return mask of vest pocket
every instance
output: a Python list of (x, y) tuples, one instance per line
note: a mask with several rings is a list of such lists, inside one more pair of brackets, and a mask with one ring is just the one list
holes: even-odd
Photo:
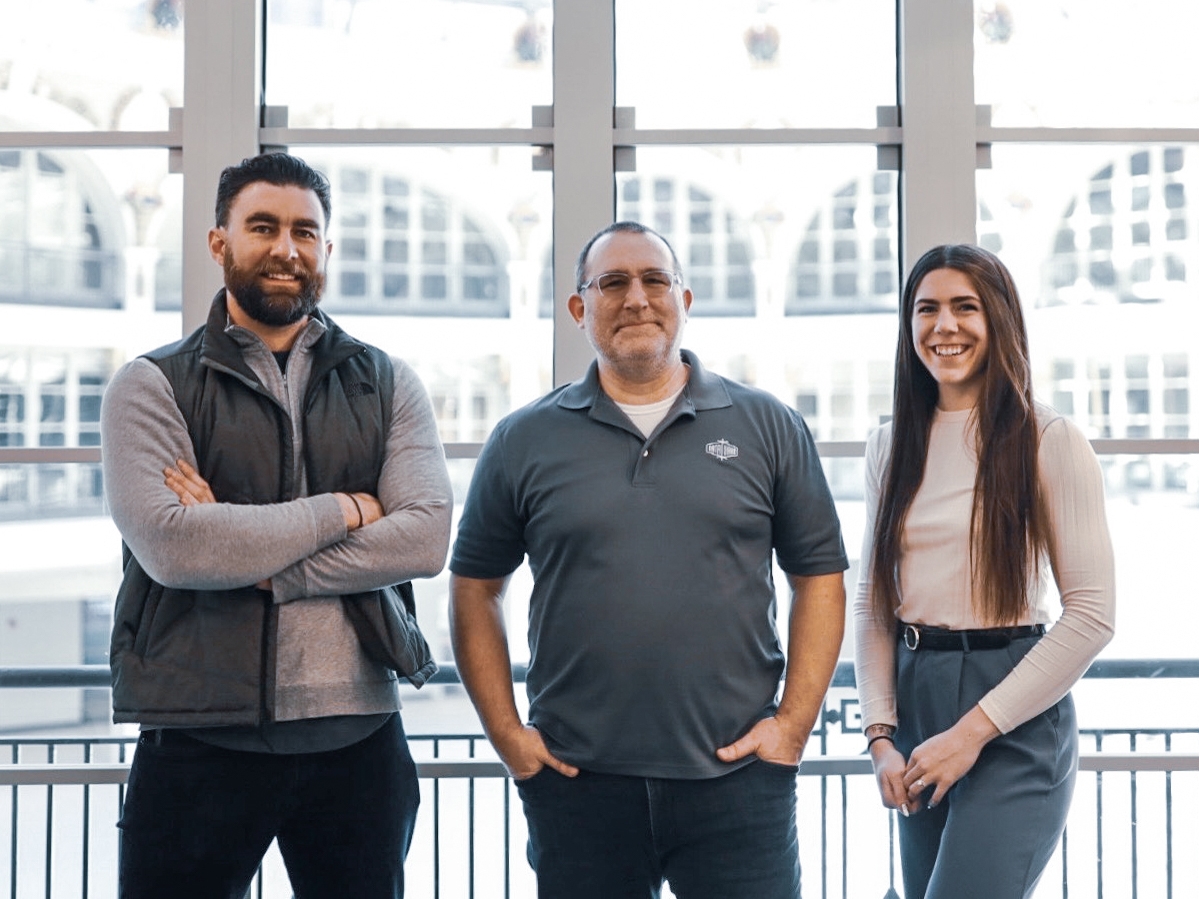
[(366, 655), (376, 662), (396, 672), (417, 687), (421, 687), (436, 670), (429, 648), (417, 624), (414, 613), (415, 607), (411, 584), (405, 583), (372, 592), (348, 595), (342, 600), (348, 618)]
[(116, 597), (114, 612), (114, 622), (110, 650), (110, 658), (114, 664), (124, 653), (131, 652), (139, 656), (143, 655), (147, 644), (149, 625), (154, 616), (164, 588), (151, 579), (128, 549), (123, 547), (125, 574)]
[(161, 602), (164, 588), (161, 584), (151, 581), (150, 586), (141, 609), (134, 637), (133, 652), (140, 657), (145, 655), (149, 642), (150, 633)]

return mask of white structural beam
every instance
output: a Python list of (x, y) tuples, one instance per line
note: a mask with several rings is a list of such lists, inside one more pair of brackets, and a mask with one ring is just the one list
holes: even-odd
[(181, 166), (183, 177), (183, 334), (189, 333), (204, 322), (212, 296), (222, 283), (221, 273), (207, 252), (207, 233), (212, 226), (216, 187), (221, 169), (259, 152), (258, 134), (261, 99), (262, 45), (261, 3), (256, 0), (208, 0), (188, 6), (185, 39), (184, 97)]
[(578, 251), (592, 234), (612, 221), (615, 213), (615, 189), (613, 147), (615, 62), (614, 57), (615, 14), (613, 2), (556, 3), (554, 32), (553, 115), (553, 150), (554, 193), (553, 238), (554, 328), (553, 381), (556, 386), (580, 377), (593, 355), (569, 314), (565, 302), (575, 287), (573, 269)]
[(973, 62), (973, 0), (900, 0), (900, 123), (903, 129), (901, 196), (903, 212), (903, 272), (907, 270), (930, 247), (947, 242), (975, 242), (976, 229), (976, 125)]

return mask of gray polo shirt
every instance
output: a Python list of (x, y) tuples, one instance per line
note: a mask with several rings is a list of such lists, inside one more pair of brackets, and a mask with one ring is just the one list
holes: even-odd
[(587, 770), (650, 777), (707, 778), (733, 770), (714, 754), (774, 710), (784, 659), (777, 630), (772, 551), (785, 572), (802, 576), (841, 572), (848, 567), (836, 513), (810, 433), (799, 415), (769, 394), (708, 373), (690, 351), (682, 352), (692, 371), (686, 388), (659, 427), (646, 439), (601, 389), (595, 363), (584, 377), (509, 415), (497, 425), (478, 460), (449, 568), (458, 575), (483, 579), (507, 576), (528, 556), (535, 583), (530, 602), (528, 688), (531, 720), (556, 756)]

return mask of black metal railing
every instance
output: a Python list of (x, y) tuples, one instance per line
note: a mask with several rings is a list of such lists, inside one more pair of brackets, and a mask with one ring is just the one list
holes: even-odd
[[(1163, 899), (1191, 896), (1199, 875), (1199, 726), (1084, 728), (1078, 785), (1065, 836), (1036, 895)], [(0, 896), (7, 882), (9, 897), (107, 897), (115, 894), (116, 829), (135, 732), (120, 735), (66, 736), (23, 734), (0, 737)], [(476, 733), (410, 734), (422, 784), (421, 817), (407, 867), (412, 894), (442, 899), (534, 896), (532, 875), (524, 859), (525, 824), (511, 783), (483, 737)], [(851, 665), (840, 665), (798, 780), (802, 861), (806, 896), (878, 899), (892, 886), (901, 895), (894, 819), (879, 806), (868, 757), (863, 755)], [(1168, 682), (1199, 680), (1199, 660), (1116, 660), (1095, 664), (1082, 686), (1099, 690), (1115, 679), (1160, 689)], [(0, 687), (105, 687), (109, 676), (104, 665), (69, 668), (0, 668)], [(271, 854), (250, 891), (262, 899), (291, 896), (280, 860)], [(448, 665), (436, 683), (456, 684), (457, 672)]]

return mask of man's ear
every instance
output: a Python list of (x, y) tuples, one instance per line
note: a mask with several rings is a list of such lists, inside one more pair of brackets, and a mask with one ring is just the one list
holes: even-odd
[(580, 328), (583, 327), (583, 322), (585, 310), (583, 298), (577, 293), (571, 295), (567, 302), (568, 308), (572, 316)]
[(220, 265), (224, 266), (224, 257), (227, 246), (226, 239), (226, 233), (224, 229), (219, 227), (213, 227), (208, 233), (208, 243), (211, 257)]
[(693, 298), (692, 292), (688, 289), (683, 290), (683, 303), (685, 311), (689, 313)]

